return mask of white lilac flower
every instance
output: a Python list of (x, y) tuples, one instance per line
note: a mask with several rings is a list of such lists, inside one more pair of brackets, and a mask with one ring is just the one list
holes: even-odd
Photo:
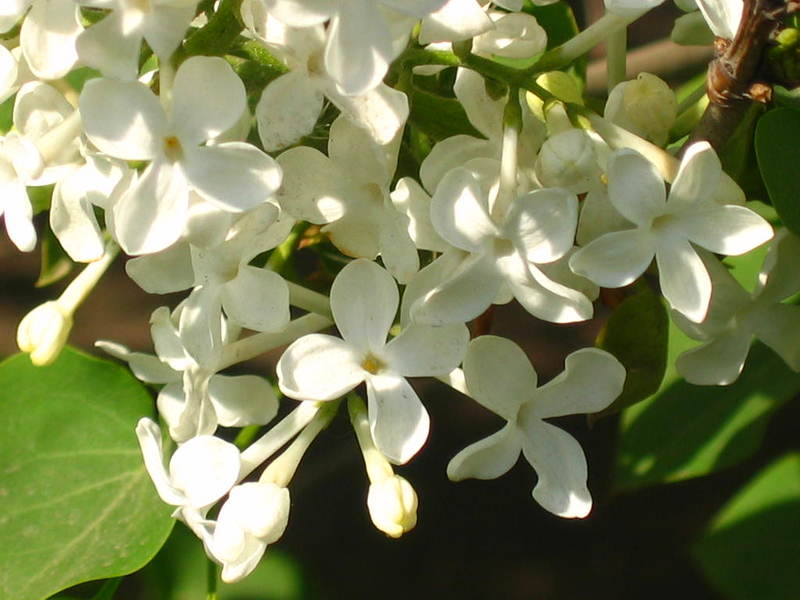
[[(484, 77), (468, 69), (458, 69), (454, 86), (454, 93), (467, 114), (469, 121), (486, 139), (465, 135), (458, 135), (447, 138), (436, 144), (420, 166), (420, 180), (429, 194), (433, 194), (442, 178), (451, 170), (477, 158), (496, 159), (501, 153), (503, 134), (503, 113), (507, 98), (494, 99), (487, 93)], [(527, 107), (527, 103), (522, 102), (522, 123), (518, 144), (520, 184), (524, 186), (534, 179), (533, 166), (546, 134), (544, 126)]]
[(753, 338), (759, 339), (771, 348), (795, 371), (800, 371), (800, 307), (781, 302), (800, 291), (800, 280), (797, 261), (800, 256), (800, 239), (784, 230), (772, 244), (760, 272), (756, 289), (751, 293), (747, 292), (715, 257), (704, 253), (703, 258), (714, 285), (708, 314), (701, 323), (691, 323), (677, 314), (673, 317), (677, 325), (690, 336), (704, 343), (681, 354), (676, 361), (676, 369), (688, 382), (699, 385), (729, 385), (737, 379), (744, 366)]
[(555, 262), (572, 248), (577, 220), (578, 200), (574, 194), (562, 188), (539, 189), (518, 196), (500, 223), (492, 219), (490, 207), (497, 185), (497, 161), (474, 161), (469, 165), (452, 170), (439, 183), (431, 203), (431, 220), (438, 234), (458, 251), (446, 254), (420, 272), (406, 292), (414, 301), (409, 314), (414, 321), (435, 324), (465, 322), (477, 317), (492, 304), (508, 302), (514, 296), (530, 314), (552, 322), (573, 322), (588, 319), (592, 313), (592, 304), (583, 294), (551, 280), (538, 268), (538, 264)]
[(283, 170), (284, 180), (276, 198), (283, 209), (295, 218), (324, 225), (322, 229), (338, 249), (348, 256), (373, 259), (379, 254), (394, 277), (404, 283), (417, 271), (419, 264), (417, 250), (408, 232), (409, 218), (395, 208), (389, 194), (389, 188), (396, 164), (399, 139), (387, 146), (376, 145), (364, 130), (346, 119), (340, 117), (331, 125), (327, 156), (315, 149), (303, 146), (293, 148), (281, 154), (277, 160)]
[(377, 144), (389, 144), (405, 124), (409, 110), (406, 95), (382, 83), (357, 95), (346, 95), (340, 92), (337, 85), (324, 66), (325, 31), (322, 25), (303, 28), (292, 28), (263, 12), (257, 12), (260, 0), (247, 0), (242, 7), (242, 13), (248, 26), (267, 47), (289, 67), (290, 72), (272, 81), (264, 90), (255, 110), (259, 133), (265, 150), (274, 151), (289, 147), (312, 132), (323, 108), (323, 101), (326, 97), (339, 109), (345, 117), (366, 130)]
[(168, 60), (180, 43), (194, 16), (198, 0), (146, 0), (141, 2), (125, 0), (75, 0), (82, 5), (111, 11), (104, 18), (87, 29), (78, 37), (77, 44), (78, 53), (83, 63), (98, 70), (105, 76), (123, 80), (134, 80), (137, 76), (141, 42), (144, 37), (150, 47), (161, 60)]
[(146, 467), (160, 497), (168, 504), (178, 507), (177, 514), (183, 509), (201, 510), (213, 504), (228, 492), (235, 484), (239, 475), (240, 465), (240, 454), (236, 446), (212, 435), (203, 435), (192, 438), (180, 445), (170, 458), (169, 470), (165, 467), (160, 428), (151, 419), (143, 418), (137, 423), (136, 432)]
[(152, 161), (141, 176), (113, 206), (114, 229), (120, 245), (129, 254), (145, 254), (159, 251), (173, 244), (184, 231), (188, 215), (190, 190), (217, 206), (231, 212), (245, 211), (266, 202), (280, 185), (280, 169), (270, 157), (254, 146), (240, 141), (201, 146), (236, 125), (246, 108), (245, 87), (229, 65), (222, 58), (195, 56), (185, 61), (177, 71), (172, 90), (171, 109), (167, 115), (155, 95), (142, 83), (99, 79), (89, 80), (80, 96), (80, 107), (86, 133), (92, 143), (109, 156), (129, 160)]
[(21, 251), (28, 252), (34, 248), (37, 238), (32, 222), (33, 210), (26, 187), (53, 184), (73, 168), (73, 163), (77, 157), (77, 136), (80, 130), (80, 123), (72, 108), (62, 95), (49, 85), (39, 82), (30, 82), (21, 88), (15, 99), (13, 118), (16, 130), (0, 138), (0, 214), (4, 217), (6, 229), (11, 240)]
[(455, 482), (466, 478), (493, 479), (504, 474), (515, 464), (522, 453), (539, 476), (533, 492), (534, 499), (547, 510), (561, 517), (582, 519), (591, 511), (592, 501), (587, 486), (587, 465), (582, 449), (571, 435), (548, 423), (544, 419), (574, 414), (597, 412), (604, 409), (621, 393), (626, 375), (624, 367), (611, 355), (599, 349), (589, 348), (578, 350), (567, 357), (563, 373), (543, 386), (538, 388), (537, 375), (521, 348), (509, 340), (493, 336), (483, 336), (471, 341), (464, 363), (464, 372), (468, 393), (478, 402), (507, 421), (499, 431), (465, 448), (450, 461), (447, 468), (448, 477)]
[(608, 189), (610, 201), (623, 216), (635, 224), (637, 228), (609, 233), (596, 239), (576, 252), (570, 260), (571, 269), (603, 287), (620, 287), (630, 284), (645, 271), (655, 257), (658, 267), (662, 293), (673, 308), (695, 322), (702, 321), (706, 314), (711, 296), (711, 280), (705, 267), (692, 244), (726, 256), (743, 254), (769, 240), (773, 234), (771, 226), (757, 214), (742, 206), (718, 204), (713, 199), (720, 185), (722, 170), (718, 157), (708, 143), (700, 142), (690, 146), (683, 158), (677, 175), (667, 196), (663, 179), (654, 166), (638, 153), (630, 150), (619, 150), (610, 159), (608, 169)]
[[(405, 46), (405, 41), (416, 19), (421, 19), (443, 6), (447, 0), (312, 0), (264, 0), (270, 14), (292, 27), (309, 27), (329, 21), (324, 56), (326, 70), (337, 83), (341, 92), (347, 95), (358, 95), (376, 87), (383, 79), (391, 62)], [(402, 30), (402, 35), (397, 35), (396, 30)]]
[(215, 522), (207, 522), (207, 529), (202, 536), (208, 554), (223, 565), (221, 580), (227, 583), (233, 583), (247, 576), (259, 563), (268, 545), (273, 543), (281, 537), (288, 523), (290, 507), (290, 495), (288, 489), (271, 482), (259, 482), (240, 483), (232, 488), (227, 499), (221, 508)]
[(390, 341), (386, 341), (399, 304), (397, 285), (389, 274), (376, 264), (362, 258), (349, 263), (337, 276), (331, 288), (331, 308), (336, 325), (343, 339), (323, 334), (313, 334), (302, 337), (289, 346), (277, 364), (280, 390), (287, 396), (298, 399), (320, 401), (335, 400), (364, 381), (367, 388), (370, 431), (378, 449), (395, 463), (406, 463), (428, 439), (429, 415), (406, 378), (445, 375), (460, 364), (468, 339), (468, 332), (463, 324), (440, 327), (412, 324)]

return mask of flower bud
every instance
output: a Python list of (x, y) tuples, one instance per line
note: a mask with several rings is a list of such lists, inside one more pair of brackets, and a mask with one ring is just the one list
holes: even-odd
[(675, 95), (666, 83), (655, 75), (641, 72), (635, 80), (623, 82), (613, 88), (606, 104), (604, 116), (614, 123), (662, 147), (666, 143), (669, 130), (672, 126), (677, 115), (677, 102)]
[(577, 194), (586, 192), (599, 183), (602, 172), (595, 147), (595, 142), (586, 131), (579, 129), (571, 129), (551, 136), (543, 145), (535, 165), (536, 175), (543, 187), (563, 187)]
[(29, 353), (32, 363), (37, 366), (44, 366), (53, 363), (60, 353), (67, 339), (73, 323), (72, 315), (64, 310), (57, 301), (48, 301), (32, 310), (23, 318), (18, 327), (17, 336), (17, 343), (21, 351)]
[(404, 533), (411, 530), (416, 525), (417, 519), (416, 511), (418, 504), (418, 499), (415, 491), (409, 482), (401, 476), (393, 475), (370, 485), (367, 502), (368, 507), (373, 524), (387, 535), (394, 538), (398, 538)]

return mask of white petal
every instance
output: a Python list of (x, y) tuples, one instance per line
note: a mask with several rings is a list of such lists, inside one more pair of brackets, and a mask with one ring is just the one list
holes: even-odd
[(167, 133), (167, 125), (166, 116), (158, 100), (146, 86), (138, 82), (122, 82), (109, 79), (93, 79), (86, 83), (80, 97), (79, 106), (85, 132), (91, 141), (103, 152), (111, 156), (128, 160), (149, 160), (161, 153), (162, 141)]
[(796, 293), (800, 288), (800, 271), (797, 267), (797, 258), (800, 254), (800, 238), (786, 230), (782, 228), (776, 236), (770, 247), (759, 275), (759, 301), (768, 303), (781, 301)]
[(577, 225), (578, 205), (577, 197), (572, 193), (560, 188), (549, 188), (530, 192), (516, 199), (513, 204), (504, 228), (506, 235), (522, 248), (528, 261), (535, 263), (548, 263), (557, 260), (572, 248)]
[(281, 169), (274, 159), (256, 147), (245, 142), (228, 142), (217, 145), (195, 148), (187, 153), (184, 166), (188, 182), (197, 193), (207, 200), (227, 210), (237, 212), (253, 208), (271, 198), (281, 185)]
[(550, 279), (533, 264), (527, 263), (515, 252), (497, 261), (506, 277), (506, 281), (514, 296), (527, 311), (538, 318), (556, 323), (569, 323), (581, 321), (591, 318), (593, 311), (592, 303), (580, 292), (565, 286)]
[(469, 478), (473, 478), (485, 480), (497, 478), (509, 471), (517, 461), (521, 451), (521, 447), (518, 434), (514, 425), (508, 422), (502, 429), (487, 437), (466, 447), (453, 457), (447, 465), (447, 473), (449, 480), (458, 481)]
[(180, 167), (162, 160), (151, 164), (137, 181), (120, 199), (113, 207), (114, 224), (117, 240), (126, 253), (134, 255), (158, 252), (172, 245), (180, 236), (184, 228), (188, 209), (188, 189)]
[(449, 172), (438, 185), (431, 201), (431, 220), (434, 227), (441, 237), (458, 248), (472, 252), (478, 252), (494, 237), (499, 235), (498, 228), (489, 215), (488, 200), (477, 179), (473, 173), (463, 168), (458, 168)]
[(705, 266), (689, 242), (681, 239), (670, 239), (661, 242), (656, 252), (656, 259), (658, 267), (662, 294), (673, 308), (691, 320), (697, 322), (702, 321), (706, 315), (711, 297), (711, 281)]
[(340, 5), (339, 12), (332, 19), (328, 29), (328, 39), (325, 50), (325, 67), (344, 93), (351, 95), (358, 95), (375, 88), (382, 80), (394, 55), (388, 25), (376, 6), (369, 0), (349, 1)]
[(220, 57), (194, 56), (182, 63), (176, 73), (172, 93), (172, 119), (176, 135), (186, 144), (198, 144), (206, 140), (217, 137), (235, 124), (247, 107), (244, 85), (228, 63)]
[(264, 0), (270, 13), (287, 25), (294, 27), (307, 27), (323, 23), (333, 16), (335, 5), (329, 0)]
[(191, 439), (178, 447), (170, 461), (170, 473), (172, 483), (184, 492), (190, 506), (198, 508), (210, 505), (228, 492), (235, 483), (238, 476), (240, 464), (239, 451), (234, 445), (214, 436), (202, 435)]
[(712, 200), (719, 187), (722, 174), (722, 168), (717, 154), (706, 141), (694, 143), (686, 150), (680, 164), (678, 172), (672, 184), (668, 199), (668, 204), (674, 211), (679, 206), (683, 207), (691, 205), (699, 201)]
[(464, 108), (472, 125), (485, 136), (490, 139), (499, 139), (502, 134), (502, 117), (504, 109), (505, 99), (490, 97), (486, 90), (486, 84), (484, 78), (476, 72), (466, 69), (458, 69), (454, 88), (454, 94)]
[(376, 87), (356, 96), (352, 96), (341, 94), (334, 89), (326, 90), (326, 94), (332, 103), (338, 107), (346, 118), (367, 131), (376, 144), (386, 145), (392, 142), (405, 125), (409, 112), (408, 100), (406, 94), (381, 83)]
[(697, 385), (730, 385), (738, 378), (742, 370), (751, 345), (752, 335), (747, 331), (734, 330), (723, 334), (709, 342), (691, 349), (679, 355), (675, 363), (678, 373), (690, 383)]
[(471, 341), (464, 361), (463, 369), (469, 395), (483, 406), (510, 422), (516, 422), (518, 412), (521, 405), (532, 398), (536, 392), (538, 377), (526, 354), (517, 344), (505, 338), (489, 335), (483, 335)]
[(331, 124), (328, 146), (328, 155), (338, 166), (346, 172), (348, 180), (356, 185), (371, 183), (381, 187), (388, 186), (395, 169), (398, 144), (379, 145), (373, 139), (368, 131), (344, 116), (340, 116)]
[(736, 36), (741, 18), (744, 4), (742, 1), (730, 0), (696, 0), (698, 7), (712, 30), (716, 36), (731, 40)]
[(76, 47), (82, 63), (100, 71), (104, 76), (127, 81), (136, 79), (138, 72), (138, 61), (142, 38), (141, 31), (123, 31), (124, 10), (118, 10), (109, 14), (100, 21), (87, 29), (77, 38)]
[(439, 252), (443, 252), (450, 247), (436, 232), (431, 222), (430, 211), (430, 198), (417, 181), (409, 177), (403, 177), (397, 183), (395, 188), (391, 193), (391, 199), (396, 209), (406, 215), (409, 219), (408, 232), (416, 247), (423, 250), (429, 250)]
[(194, 282), (194, 273), (192, 269), (189, 244), (179, 242), (160, 252), (131, 259), (127, 261), (125, 266), (126, 272), (143, 290), (150, 294), (167, 294), (190, 288)]
[(137, 352), (132, 352), (122, 345), (105, 340), (99, 340), (95, 342), (95, 347), (99, 348), (110, 355), (128, 363), (134, 375), (141, 381), (148, 383), (164, 384), (180, 380), (180, 375), (174, 370), (153, 355)]
[(379, 0), (382, 4), (394, 10), (413, 17), (419, 18), (423, 18), (443, 7), (447, 0)]
[(800, 332), (800, 307), (789, 304), (776, 304), (766, 308), (758, 313), (757, 318), (754, 314), (753, 329), (756, 337), (775, 351), (793, 371), (800, 371)]
[(343, 171), (332, 161), (316, 149), (301, 146), (282, 153), (277, 160), (283, 171), (282, 185), (276, 197), (281, 207), (295, 218), (317, 224), (329, 223), (339, 219), (345, 214), (346, 188), (340, 184), (344, 176)]
[(547, 45), (547, 35), (534, 16), (523, 13), (511, 13), (504, 15), (495, 21), (496, 28), (477, 36), (473, 42), (473, 52), (482, 55), (493, 55), (510, 58), (529, 58), (543, 52)]
[(715, 253), (730, 255), (744, 254), (771, 239), (774, 233), (772, 227), (765, 219), (749, 209), (742, 206), (728, 205), (721, 206), (712, 202), (704, 202), (680, 218), (680, 226), (685, 232), (688, 239), (694, 243)]
[(73, 108), (60, 92), (50, 85), (39, 82), (27, 82), (18, 92), (14, 105), (13, 118), (16, 129), (26, 137), (30, 139), (36, 139), (41, 137), (64, 121), (67, 117), (73, 113)]
[(635, 224), (648, 226), (654, 217), (664, 212), (666, 199), (665, 184), (659, 172), (653, 164), (635, 151), (626, 149), (617, 151), (609, 158), (607, 169), (609, 199), (620, 214)]
[[(179, 45), (195, 14), (195, 3), (191, 0), (188, 6), (175, 6), (156, 5), (150, 13), (146, 13), (142, 26), (142, 32), (148, 44), (162, 60), (167, 60)], [(207, 81), (203, 91), (214, 83)]]
[(419, 43), (425, 45), (435, 42), (450, 42), (466, 40), (493, 28), (493, 22), (475, 0), (449, 0), (442, 8), (426, 17), (422, 23), (419, 36)]
[(290, 72), (275, 79), (265, 88), (255, 109), (255, 116), (261, 141), (265, 150), (269, 152), (280, 150), (299, 142), (301, 138), (312, 132), (322, 110), (324, 97), (304, 72), (299, 70)]
[(411, 309), (419, 299), (420, 300), (458, 269), (460, 265), (468, 254), (456, 249), (450, 249), (415, 274), (406, 286), (402, 297), (401, 312), (401, 324), (404, 328), (411, 322)]
[(103, 238), (91, 204), (84, 198), (75, 198), (65, 199), (63, 193), (63, 186), (58, 182), (53, 192), (49, 215), (51, 228), (62, 246), (74, 262), (88, 262), (100, 259), (104, 252)]
[(428, 193), (433, 193), (444, 176), (452, 170), (475, 158), (492, 158), (496, 159), (500, 151), (499, 144), (495, 141), (480, 139), (465, 135), (458, 135), (447, 138), (437, 144), (423, 161), (420, 167), (420, 179)]
[(210, 378), (208, 388), (209, 397), (214, 407), (220, 425), (227, 427), (243, 427), (251, 425), (262, 425), (271, 421), (277, 413), (278, 405), (278, 399), (268, 381), (260, 377), (252, 375), (231, 376), (215, 375)]
[(21, 183), (16, 181), (0, 186), (0, 195), (3, 199), (3, 213), (7, 234), (16, 247), (23, 252), (29, 252), (34, 249), (37, 239), (36, 231), (32, 223), (33, 210), (26, 189)]
[(146, 469), (152, 480), (161, 499), (165, 502), (172, 505), (183, 505), (185, 498), (182, 491), (175, 489), (171, 482), (163, 461), (163, 454), (161, 438), (161, 431), (157, 424), (147, 418), (141, 418), (137, 424), (136, 433), (142, 453)]
[(380, 255), (386, 268), (399, 283), (406, 284), (419, 269), (419, 258), (416, 247), (409, 234), (409, 220), (407, 216), (395, 210), (390, 205), (383, 210), (383, 218), (380, 225), (379, 240)]
[(187, 352), (199, 366), (214, 370), (222, 345), (222, 332), (220, 295), (218, 287), (209, 285), (200, 285), (195, 287), (181, 305), (178, 329), (181, 341)]
[(222, 300), (226, 315), (246, 328), (261, 332), (280, 331), (289, 323), (289, 291), (285, 280), (275, 272), (246, 265), (240, 268), (236, 277), (224, 285)]
[(626, 371), (620, 362), (611, 354), (596, 348), (584, 348), (572, 353), (566, 358), (564, 371), (537, 391), (535, 399), (531, 403), (535, 414), (541, 418), (557, 417), (567, 415), (599, 412), (608, 406), (621, 394), (626, 376)]
[(285, 395), (295, 399), (320, 401), (336, 399), (355, 387), (364, 380), (365, 372), (360, 364), (363, 357), (356, 354), (350, 346), (338, 338), (321, 334), (311, 334), (298, 339), (285, 350), (276, 367), (280, 389)]
[(384, 356), (391, 370), (405, 377), (424, 377), (445, 375), (460, 365), (466, 351), (470, 333), (465, 326), (460, 324), (441, 326), (437, 327), (419, 324), (411, 324), (386, 345)]
[(576, 252), (569, 261), (570, 268), (576, 273), (585, 277), (603, 287), (615, 288), (628, 285), (643, 273), (652, 261), (655, 251), (655, 244), (648, 232), (637, 229), (631, 229), (606, 234), (596, 239)]
[(396, 375), (371, 375), (366, 378), (370, 430), (375, 444), (379, 451), (395, 464), (405, 464), (417, 453), (427, 439), (430, 425), (428, 414), (415, 392), (405, 379)]
[(579, 444), (571, 435), (548, 423), (534, 419), (525, 426), (522, 450), (525, 457), (535, 470), (539, 479), (533, 491), (533, 497), (542, 507), (556, 515), (566, 518), (582, 518), (588, 515), (593, 504), (587, 486), (587, 467), (584, 454)]
[(416, 321), (433, 325), (440, 325), (450, 323), (464, 323), (477, 317), (491, 305), (496, 297), (503, 281), (491, 254), (484, 255), (471, 255), (444, 281), (414, 303), (411, 309), (411, 318)]
[(346, 341), (353, 347), (363, 351), (375, 351), (383, 348), (399, 304), (399, 296), (396, 283), (386, 270), (366, 259), (359, 259), (351, 262), (338, 274), (331, 288), (330, 298), (331, 308), (337, 327)]
[(70, 0), (38, 0), (33, 3), (30, 11), (23, 22), (20, 32), (20, 45), (28, 65), (33, 73), (40, 79), (51, 80), (61, 78), (72, 69), (78, 58), (75, 46), (76, 39), (83, 29), (78, 20), (79, 8)]

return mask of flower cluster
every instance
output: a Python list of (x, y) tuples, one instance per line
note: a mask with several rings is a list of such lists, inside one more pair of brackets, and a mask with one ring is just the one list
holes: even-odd
[[(416, 524), (417, 492), (393, 468), (411, 461), (429, 439), (430, 417), (408, 378), (431, 377), (464, 393), (507, 422), (500, 430), (456, 453), (446, 471), (451, 479), (500, 477), (523, 455), (538, 475), (532, 498), (545, 509), (564, 518), (586, 517), (591, 508), (586, 459), (576, 439), (544, 419), (605, 410), (621, 393), (627, 375), (620, 361), (602, 349), (584, 348), (567, 357), (563, 373), (539, 388), (536, 372), (519, 345), (489, 334), (472, 339), (466, 324), (496, 305), (517, 301), (533, 318), (559, 324), (592, 319), (599, 288), (621, 288), (653, 272), (679, 326), (703, 343), (679, 358), (677, 367), (691, 383), (728, 384), (738, 377), (754, 335), (772, 347), (794, 368), (800, 368), (798, 346), (786, 331), (800, 331), (797, 308), (782, 302), (800, 289), (792, 263), (800, 253), (800, 241), (783, 231), (774, 238), (757, 291), (742, 290), (729, 276), (719, 256), (744, 254), (773, 239), (773, 227), (749, 207), (708, 143), (692, 144), (679, 161), (663, 149), (678, 109), (674, 95), (662, 80), (646, 73), (613, 89), (603, 118), (582, 107), (576, 83), (565, 72), (537, 73), (526, 90), (487, 80), (480, 67), (505, 59), (530, 58), (548, 48), (547, 33), (516, 0), (228, 0), (198, 12), (198, 0), (17, 0), (0, 9), (0, 96), (13, 103), (13, 124), (0, 140), (0, 208), (10, 240), (24, 253), (37, 246), (29, 188), (52, 186), (48, 226), (72, 261), (88, 264), (59, 298), (35, 309), (19, 324), (18, 343), (37, 365), (53, 361), (68, 337), (75, 311), (121, 249), (131, 278), (149, 294), (187, 291), (180, 305), (156, 309), (150, 321), (155, 354), (139, 353), (105, 340), (97, 346), (126, 363), (141, 381), (161, 386), (156, 405), (171, 442), (165, 446), (160, 425), (145, 417), (136, 428), (145, 464), (161, 497), (196, 534), (228, 582), (247, 576), (288, 525), (291, 479), (305, 452), (345, 398), (370, 483), (366, 504), (376, 528), (396, 538)], [(411, 120), (415, 81), (446, 81), (441, 71), (450, 65), (452, 99), (470, 122), (456, 135), (425, 136)], [(328, 295), (313, 290), (285, 267), (299, 245), (323, 247), (339, 266)], [(608, 0), (602, 27), (621, 27), (657, 3), (650, 0)], [(285, 347), (274, 374), (228, 376), (224, 370), (270, 350)], [(566, 65), (602, 37), (596, 29), (560, 48)], [(203, 48), (224, 20), (243, 27), (226, 48)], [(233, 444), (219, 428), (254, 427), (263, 433), (255, 442)], [(699, 2), (717, 34), (723, 34), (714, 3)], [(294, 409), (276, 423), (281, 394)], [(80, 86), (74, 73), (90, 74)]]

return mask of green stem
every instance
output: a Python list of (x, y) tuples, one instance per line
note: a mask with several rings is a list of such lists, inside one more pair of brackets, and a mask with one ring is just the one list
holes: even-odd
[(609, 93), (619, 83), (624, 82), (627, 78), (627, 29), (623, 27), (610, 35), (607, 40), (606, 45), (607, 88)]
[(209, 558), (207, 558), (207, 567), (206, 576), (207, 589), (206, 600), (218, 600), (218, 596), (217, 592), (219, 568), (218, 565)]

